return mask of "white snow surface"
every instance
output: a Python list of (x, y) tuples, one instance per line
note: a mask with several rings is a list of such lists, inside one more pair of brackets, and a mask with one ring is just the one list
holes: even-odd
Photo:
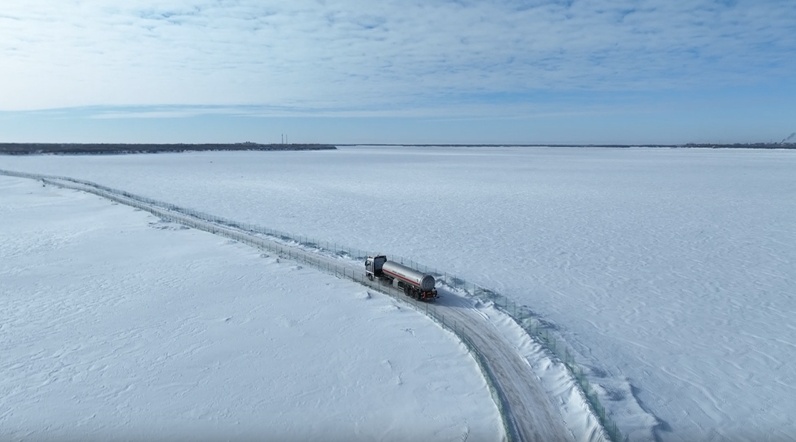
[(0, 440), (251, 440), (500, 440), (504, 435), (499, 414), (475, 361), (456, 338), (419, 313), (367, 288), (261, 252), (233, 241), (171, 223), (93, 195), (16, 178), (0, 177), (0, 405)]
[(402, 255), (507, 294), (554, 324), (599, 385), (606, 405), (630, 440), (793, 440), (796, 436), (796, 369), (796, 265), (796, 153), (782, 150), (632, 149), (483, 147), (345, 147), (336, 151), (205, 153), (85, 157), (0, 157), (0, 168), (81, 178), (225, 217), (359, 248)]

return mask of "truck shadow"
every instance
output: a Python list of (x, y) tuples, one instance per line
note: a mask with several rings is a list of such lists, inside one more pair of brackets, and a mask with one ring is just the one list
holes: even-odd
[(426, 306), (433, 308), (448, 308), (471, 309), (476, 307), (477, 300), (460, 296), (452, 293), (444, 289), (437, 289), (438, 297), (430, 301), (423, 301), (412, 298), (404, 294), (401, 290), (395, 289), (389, 286), (384, 287), (390, 290), (391, 295), (401, 300), (415, 305), (421, 310), (426, 308)]
[(478, 302), (475, 298), (468, 298), (452, 293), (445, 289), (437, 288), (438, 296), (432, 303), (436, 305), (452, 308), (465, 308), (470, 309), (475, 308)]

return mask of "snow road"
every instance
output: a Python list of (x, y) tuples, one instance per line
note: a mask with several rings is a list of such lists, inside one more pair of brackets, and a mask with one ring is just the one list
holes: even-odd
[(458, 339), (404, 304), (344, 278), (335, 278), (307, 265), (219, 236), (163, 220), (151, 214), (84, 192), (0, 176), (0, 369), (0, 440), (107, 440), (289, 440), (326, 441), (505, 440), (502, 418), (476, 361)]
[(451, 322), (458, 333), (470, 339), (489, 362), (488, 368), (492, 373), (507, 405), (506, 417), (510, 431), (514, 432), (518, 440), (529, 441), (533, 440), (544, 441), (573, 440), (572, 436), (564, 425), (558, 410), (550, 403), (550, 399), (540, 387), (538, 380), (531, 378), (532, 373), (527, 363), (506, 340), (506, 337), (493, 328), (484, 317), (480, 315), (462, 299), (443, 291), (443, 298), (438, 300), (438, 305), (428, 307)]
[(554, 404), (548, 389), (543, 388), (539, 379), (511, 339), (489, 322), (486, 316), (473, 306), (472, 301), (443, 290), (436, 304), (419, 303), (406, 297), (403, 292), (365, 278), (362, 269), (353, 265), (351, 261), (326, 256), (273, 239), (265, 238), (245, 230), (215, 223), (171, 208), (152, 204), (134, 195), (84, 181), (31, 174), (4, 172), (5, 174), (38, 179), (51, 184), (92, 193), (117, 202), (144, 210), (162, 218), (233, 239), (251, 245), (275, 251), (288, 258), (299, 260), (331, 273), (349, 278), (406, 302), (442, 321), (444, 325), (471, 343), (482, 357), (484, 375), (493, 386), (497, 396), (495, 400), (501, 405), (506, 432), (512, 440), (529, 441), (565, 441), (580, 440), (599, 441), (608, 439), (584, 402), (578, 404), (581, 408), (578, 419), (587, 421), (586, 429), (562, 417), (562, 408), (567, 408), (566, 404)]

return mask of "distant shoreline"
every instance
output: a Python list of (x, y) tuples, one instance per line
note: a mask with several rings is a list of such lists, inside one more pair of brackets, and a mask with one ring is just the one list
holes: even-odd
[(106, 155), (119, 154), (158, 153), (171, 153), (205, 151), (274, 151), (335, 150), (337, 146), (326, 144), (263, 144), (247, 142), (231, 144), (227, 143), (186, 144), (168, 144), (146, 143), (137, 144), (113, 143), (0, 143), (0, 154), (17, 155), (56, 154), (63, 155), (102, 154)]
[(356, 144), (336, 144), (336, 146), (363, 146), (406, 147), (561, 147), (584, 148), (680, 148), (688, 149), (689, 148), (712, 149), (796, 149), (796, 143), (737, 143), (733, 144), (707, 143), (667, 144), (444, 144), (440, 143), (434, 144), (412, 144), (390, 143), (360, 143)]
[(41, 155), (45, 154), (62, 155), (111, 155), (153, 153), (169, 153), (219, 151), (303, 151), (336, 150), (338, 146), (352, 147), (361, 146), (394, 147), (553, 147), (580, 148), (637, 148), (702, 149), (796, 149), (796, 143), (740, 143), (730, 144), (708, 143), (668, 144), (442, 144), (364, 143), (348, 144), (264, 144), (247, 142), (245, 143), (175, 143), (171, 144), (155, 143), (0, 143), (0, 155)]

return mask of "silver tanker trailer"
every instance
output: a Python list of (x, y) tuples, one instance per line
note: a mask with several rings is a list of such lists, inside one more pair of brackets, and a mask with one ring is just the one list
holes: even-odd
[(368, 256), (365, 262), (366, 276), (371, 280), (378, 278), (382, 280), (387, 281), (395, 287), (403, 289), (406, 295), (419, 300), (431, 300), (437, 297), (437, 292), (435, 288), (435, 280), (433, 276), (420, 272), (395, 262), (388, 261), (386, 255), (379, 255), (375, 256)]

